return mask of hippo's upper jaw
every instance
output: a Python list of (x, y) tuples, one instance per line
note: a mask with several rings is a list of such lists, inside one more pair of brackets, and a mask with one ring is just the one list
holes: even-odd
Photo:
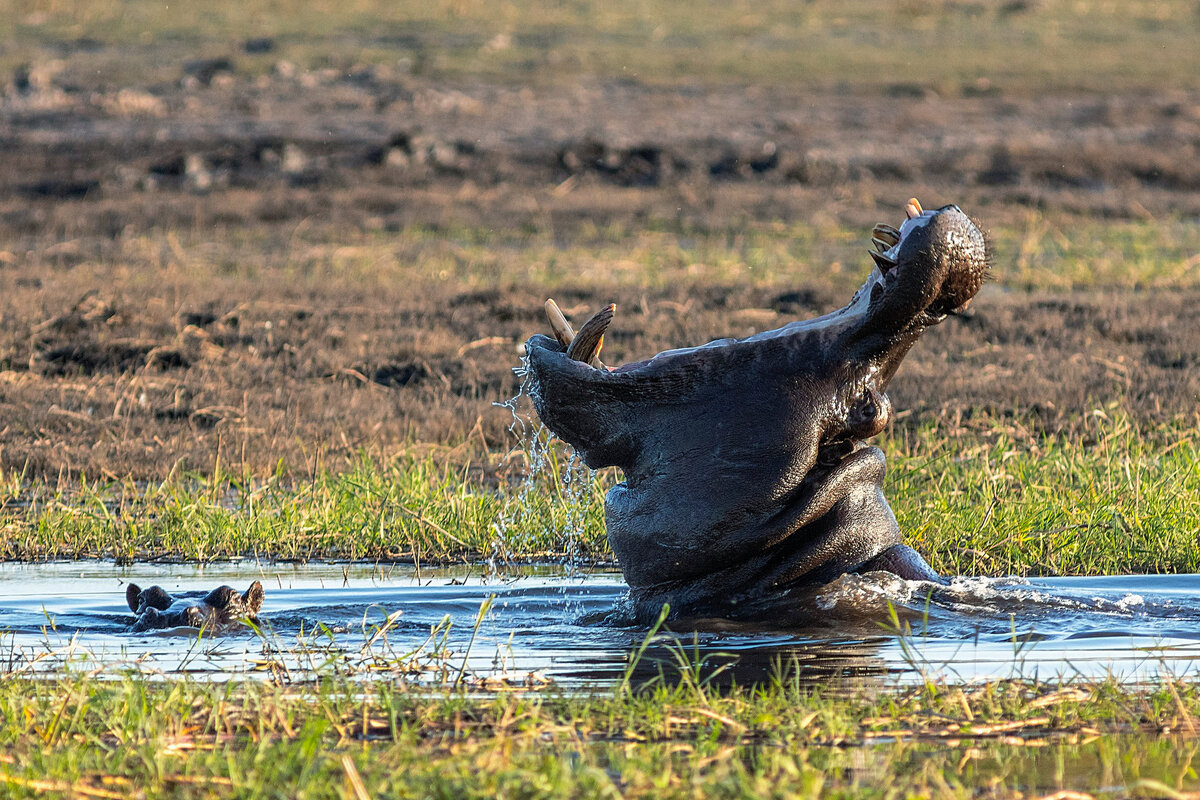
[(881, 451), (863, 442), (886, 428), (891, 409), (885, 391), (901, 360), (926, 328), (967, 305), (985, 278), (989, 258), (984, 235), (955, 205), (925, 212), (911, 200), (901, 227), (875, 226), (874, 270), (847, 306), (830, 314), (738, 340), (728, 339), (664, 353), (610, 370), (568, 358), (561, 342), (538, 335), (527, 341), (531, 396), (541, 420), (592, 467), (619, 466), (627, 479), (610, 490), (605, 500), (608, 537), (634, 595), (650, 614), (665, 600), (684, 612), (722, 611), (741, 601), (879, 563), (926, 578), (933, 574), (918, 556), (901, 552), (899, 529), (881, 490), (886, 465)]

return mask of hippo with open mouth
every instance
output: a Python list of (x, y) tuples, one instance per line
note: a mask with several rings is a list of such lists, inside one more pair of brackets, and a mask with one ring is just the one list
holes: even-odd
[(256, 622), (264, 600), (264, 590), (261, 583), (255, 580), (244, 594), (228, 586), (221, 586), (209, 592), (182, 592), (173, 596), (156, 585), (143, 590), (137, 584), (129, 583), (126, 592), (127, 603), (136, 616), (132, 632), (138, 632), (179, 627), (199, 628), (211, 634), (221, 632), (248, 622)]
[(643, 361), (608, 369), (597, 358), (615, 307), (606, 307), (575, 333), (551, 300), (546, 304), (555, 338), (535, 334), (526, 344), (530, 395), (543, 424), (572, 447), (589, 467), (620, 466), (625, 478), (606, 493), (605, 514), (608, 538), (629, 586), (635, 617), (652, 620), (668, 602), (674, 615), (751, 616), (764, 599), (825, 583), (845, 573), (885, 570), (914, 581), (940, 579), (919, 554), (902, 543), (898, 525), (881, 489), (887, 465), (881, 450), (864, 442), (882, 431), (890, 420), (891, 406), (885, 391), (902, 360), (925, 329), (966, 308), (988, 275), (989, 249), (983, 232), (955, 205), (924, 211), (914, 198), (899, 229), (881, 223), (872, 231), (874, 269), (848, 305), (836, 312), (741, 339), (723, 339), (696, 347), (669, 350)]

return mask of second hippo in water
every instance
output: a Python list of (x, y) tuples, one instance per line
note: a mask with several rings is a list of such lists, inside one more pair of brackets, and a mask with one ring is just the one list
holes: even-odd
[(727, 339), (661, 353), (645, 361), (607, 368), (597, 358), (614, 308), (606, 308), (575, 333), (551, 302), (547, 305), (555, 338), (537, 335), (527, 341), (529, 390), (537, 413), (549, 429), (573, 447), (589, 467), (619, 466), (626, 479), (609, 490), (604, 507), (608, 538), (629, 585), (636, 617), (652, 620), (666, 602), (676, 614), (759, 615), (762, 599), (825, 583), (844, 573), (882, 569), (910, 579), (938, 579), (918, 553), (901, 542), (899, 527), (881, 489), (886, 468), (883, 452), (865, 441), (884, 430), (892, 410), (885, 391), (905, 355), (927, 328), (964, 309), (984, 282), (990, 257), (984, 234), (956, 205), (928, 211), (911, 199), (900, 228), (877, 224), (872, 236), (874, 269), (846, 308), (741, 340)]
[(221, 586), (209, 592), (184, 592), (171, 595), (157, 585), (143, 590), (137, 584), (129, 583), (126, 592), (127, 603), (136, 616), (133, 632), (182, 627), (198, 628), (210, 633), (222, 632), (247, 622), (255, 623), (264, 600), (264, 589), (259, 581), (254, 581), (245, 593), (239, 593), (230, 586)]

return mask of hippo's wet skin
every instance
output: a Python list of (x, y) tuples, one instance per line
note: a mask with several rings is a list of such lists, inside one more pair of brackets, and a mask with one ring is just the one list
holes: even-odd
[(924, 212), (914, 199), (899, 230), (883, 224), (875, 228), (875, 268), (846, 308), (739, 340), (719, 340), (698, 347), (665, 351), (650, 359), (610, 369), (595, 366), (602, 337), (590, 330), (589, 347), (564, 347), (573, 331), (555, 326), (557, 339), (536, 335), (527, 342), (530, 393), (537, 412), (549, 429), (572, 446), (589, 467), (618, 466), (626, 478), (606, 494), (606, 530), (639, 616), (653, 618), (666, 602), (675, 614), (731, 615), (792, 588), (824, 583), (846, 572), (884, 569), (910, 579), (938, 579), (919, 554), (901, 543), (899, 528), (881, 489), (886, 467), (882, 451), (864, 442), (884, 429), (892, 412), (885, 390), (904, 356), (926, 328), (965, 308), (985, 279), (989, 257), (984, 235), (955, 205)]
[(259, 581), (254, 581), (246, 592), (240, 594), (230, 586), (222, 586), (209, 592), (185, 592), (172, 596), (157, 585), (143, 590), (136, 584), (128, 584), (126, 592), (127, 603), (136, 616), (133, 632), (180, 627), (201, 628), (210, 633), (220, 632), (248, 621), (255, 622), (264, 600), (264, 589)]

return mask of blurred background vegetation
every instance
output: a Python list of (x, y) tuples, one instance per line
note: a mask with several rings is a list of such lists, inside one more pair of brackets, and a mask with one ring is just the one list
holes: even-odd
[(921, 0), (699, 1), (685, 3), (633, 0), (545, 2), (492, 2), (488, 0), (349, 0), (256, 0), (204, 3), (119, 0), (6, 0), (0, 3), (0, 66), (12, 67), (66, 43), (82, 43), (94, 50), (79, 71), (153, 80), (176, 76), (155, 70), (183, 50), (215, 56), (237, 54), (241, 70), (267, 72), (282, 58), (304, 69), (382, 65), (430, 78), (481, 79), (505, 83), (538, 84), (569, 82), (583, 77), (626, 78), (649, 84), (701, 86), (734, 83), (854, 90), (921, 86), (944, 94), (1065, 90), (1109, 91), (1145, 87), (1195, 88), (1200, 82), (1200, 7), (1195, 0)]

